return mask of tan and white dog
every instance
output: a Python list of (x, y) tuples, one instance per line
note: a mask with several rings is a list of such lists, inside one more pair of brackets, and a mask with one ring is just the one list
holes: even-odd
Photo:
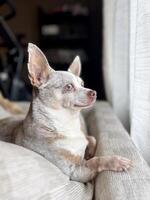
[(96, 92), (83, 86), (83, 82), (80, 77), (81, 65), (79, 57), (77, 56), (67, 71), (56, 71), (50, 67), (46, 58), (39, 48), (35, 45), (30, 43), (28, 47), (29, 57), (28, 66), (29, 76), (33, 89), (33, 98), (27, 116), (24, 118), (8, 118), (0, 121), (0, 139), (20, 145), (32, 150), (40, 154), (54, 164), (70, 177), (70, 179), (82, 182), (86, 182), (92, 180), (97, 174), (97, 173), (105, 170), (122, 171), (131, 167), (131, 161), (124, 157), (116, 156), (94, 157), (96, 142), (94, 137), (87, 136), (82, 132), (80, 117), (80, 110), (93, 105), (96, 99)]

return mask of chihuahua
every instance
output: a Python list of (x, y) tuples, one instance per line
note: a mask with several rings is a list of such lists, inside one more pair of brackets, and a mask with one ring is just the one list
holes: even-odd
[(26, 117), (17, 119), (16, 117), (1, 120), (0, 125), (1, 126), (0, 133), (0, 139), (20, 145), (36, 152), (40, 154), (59, 168), (64, 173), (69, 176), (71, 180), (75, 180), (81, 182), (87, 182), (91, 180), (100, 172), (106, 170), (110, 170), (119, 172), (126, 170), (132, 166), (131, 161), (126, 158), (117, 155), (98, 157), (94, 156), (96, 147), (96, 141), (94, 137), (90, 136), (86, 136), (81, 125), (80, 111), (93, 105), (96, 99), (96, 91), (84, 87), (84, 83), (80, 77), (81, 67), (80, 58), (77, 56), (72, 63), (67, 71), (55, 71), (49, 64), (45, 56), (42, 52), (36, 45), (29, 43), (28, 48), (29, 57), (28, 62), (29, 79), (33, 87), (33, 96), (28, 113)]

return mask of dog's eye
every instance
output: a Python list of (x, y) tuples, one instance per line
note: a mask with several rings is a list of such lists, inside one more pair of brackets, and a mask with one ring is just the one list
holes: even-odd
[(73, 84), (67, 84), (65, 87), (65, 91), (70, 91), (74, 88)]
[(85, 87), (84, 86), (84, 81), (82, 81), (81, 84), (81, 86)]

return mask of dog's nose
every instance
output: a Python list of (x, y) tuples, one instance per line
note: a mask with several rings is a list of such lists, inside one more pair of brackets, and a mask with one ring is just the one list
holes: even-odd
[(91, 97), (95, 97), (96, 95), (96, 91), (92, 90), (88, 91), (88, 96)]

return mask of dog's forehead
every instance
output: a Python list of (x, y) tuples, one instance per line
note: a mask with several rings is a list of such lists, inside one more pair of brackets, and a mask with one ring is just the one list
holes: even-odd
[(75, 81), (76, 79), (76, 78), (72, 73), (65, 71), (57, 71), (56, 74), (59, 78), (60, 77), (63, 81), (68, 80), (70, 80)]
[(62, 82), (63, 83), (67, 83), (65, 82), (69, 83), (67, 82), (73, 83), (71, 82), (76, 83), (77, 83), (81, 82), (81, 78), (76, 76), (70, 72), (64, 71), (56, 71), (55, 74), (56, 78)]
[(50, 76), (48, 81), (44, 87), (47, 88), (52, 88), (52, 87), (56, 88), (60, 88), (64, 86), (65, 84), (69, 84), (72, 83), (77, 86), (81, 85), (82, 80), (81, 78), (76, 76), (70, 72), (64, 71), (54, 71), (51, 76)]

